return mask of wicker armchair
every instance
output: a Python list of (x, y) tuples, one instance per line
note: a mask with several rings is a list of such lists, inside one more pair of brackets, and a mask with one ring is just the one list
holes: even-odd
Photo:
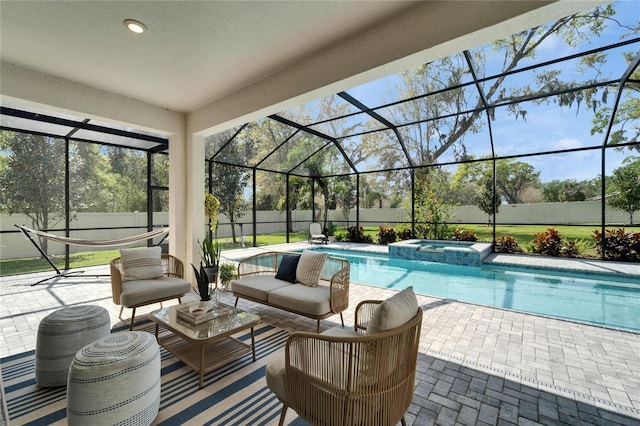
[(184, 267), (182, 261), (171, 255), (162, 253), (161, 262), (163, 273), (163, 277), (155, 279), (123, 281), (123, 270), (120, 256), (110, 262), (112, 293), (112, 300), (117, 305), (121, 305), (119, 317), (123, 321), (122, 314), (125, 307), (132, 308), (132, 315), (129, 329), (132, 330), (137, 307), (165, 301), (177, 298), (181, 303), (181, 297), (191, 291), (191, 284), (184, 280)]
[(387, 331), (368, 335), (364, 333), (376, 307), (381, 301), (364, 301), (357, 306), (355, 332), (334, 328), (321, 334), (293, 332), (286, 343), (284, 360), (279, 359), (267, 365), (267, 384), (283, 404), (279, 425), (283, 424), (288, 406), (293, 408), (301, 418), (315, 425), (395, 425), (400, 421), (405, 424), (404, 415), (412, 400), (422, 317), (421, 309), (405, 324)]

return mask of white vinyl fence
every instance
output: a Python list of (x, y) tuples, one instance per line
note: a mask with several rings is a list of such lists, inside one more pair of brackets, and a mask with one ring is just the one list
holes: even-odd
[[(542, 223), (559, 225), (568, 224), (594, 224), (594, 230), (600, 222), (600, 214), (601, 205), (599, 201), (543, 203), (508, 205), (501, 205), (497, 217), (497, 223), (529, 224), (534, 223)], [(147, 215), (144, 211), (131, 213), (77, 213), (72, 223), (72, 228), (123, 227), (142, 227), (138, 229), (119, 229), (80, 231), (71, 232), (71, 237), (93, 240), (116, 239), (146, 232)], [(7, 259), (33, 257), (39, 255), (31, 243), (24, 238), (20, 232), (14, 233), (1, 233), (0, 238), (0, 258)], [(408, 220), (408, 213), (403, 209), (360, 209), (360, 221), (366, 225), (391, 225)], [(257, 216), (257, 233), (286, 232), (286, 213), (277, 211), (258, 211)], [(462, 223), (487, 223), (487, 215), (475, 206), (456, 206), (453, 211), (454, 217), (451, 224)], [(12, 215), (0, 214), (0, 230), (5, 231), (17, 231), (13, 224), (25, 225), (32, 228), (30, 220), (24, 215), (18, 214)], [(308, 229), (308, 223), (312, 221), (312, 213), (308, 210), (294, 210), (291, 217), (294, 231), (303, 231)], [(356, 220), (356, 210), (351, 209), (348, 220), (340, 210), (329, 211), (328, 220), (339, 226), (354, 225)], [(239, 240), (242, 235), (253, 235), (252, 212), (248, 211), (240, 220), (243, 224), (241, 229), (237, 224), (235, 233)], [(606, 223), (628, 223), (628, 215), (623, 212), (606, 208)], [(228, 218), (221, 215), (218, 236), (223, 239), (231, 236), (231, 228), (228, 224)], [(49, 242), (48, 254), (61, 255), (65, 253), (65, 244)], [(114, 248), (98, 248), (94, 246), (70, 246), (70, 253)], [(163, 224), (168, 223), (168, 213), (154, 213), (154, 223)], [(147, 243), (143, 241), (131, 246), (143, 246)], [(321, 210), (316, 210), (316, 217), (322, 214)]]

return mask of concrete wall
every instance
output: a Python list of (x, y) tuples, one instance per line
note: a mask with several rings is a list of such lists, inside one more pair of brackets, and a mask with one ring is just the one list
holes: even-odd
[[(539, 223), (560, 225), (567, 224), (599, 224), (601, 203), (597, 201), (579, 202), (543, 203), (508, 205), (501, 205), (496, 223), (528, 224)], [(131, 213), (78, 213), (71, 226), (75, 228), (117, 227), (142, 227), (138, 229), (98, 230), (71, 232), (72, 237), (94, 240), (113, 239), (144, 233), (147, 222), (146, 212), (133, 212)], [(14, 233), (4, 233), (0, 235), (0, 258), (5, 259), (31, 257), (37, 255), (35, 248), (19, 232)], [(407, 219), (407, 214), (404, 209), (360, 209), (360, 221), (365, 225), (394, 225)], [(257, 216), (257, 233), (286, 232), (286, 213), (277, 211), (258, 211)], [(475, 206), (459, 206), (454, 209), (454, 217), (450, 223), (486, 223), (487, 215)], [(0, 231), (17, 231), (13, 224), (24, 224), (31, 227), (30, 220), (24, 215), (17, 214), (13, 215), (0, 214)], [(312, 221), (312, 212), (308, 210), (297, 210), (292, 212), (293, 231), (304, 231), (308, 229), (308, 223)], [(329, 211), (329, 220), (338, 226), (352, 225), (356, 224), (356, 210), (350, 210), (348, 221), (341, 211)], [(626, 213), (608, 208), (606, 212), (607, 223), (628, 223), (628, 217)], [(227, 217), (220, 215), (218, 237), (227, 238), (231, 236), (231, 228)], [(248, 211), (240, 220), (243, 225), (242, 234), (246, 236), (254, 233), (252, 223), (252, 212)], [(65, 251), (64, 244), (49, 242), (49, 254), (63, 255)], [(101, 248), (93, 246), (70, 246), (70, 253), (114, 248)], [(169, 213), (155, 213), (155, 224), (169, 224)], [(240, 238), (240, 228), (236, 226), (236, 236)], [(133, 246), (144, 246), (147, 242), (141, 242)], [(316, 210), (316, 217), (322, 213)]]

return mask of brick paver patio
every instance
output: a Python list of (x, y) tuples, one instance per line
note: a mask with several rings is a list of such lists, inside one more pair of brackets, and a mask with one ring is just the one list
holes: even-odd
[[(413, 403), (406, 416), (408, 425), (472, 425), (599, 424), (640, 425), (640, 334), (430, 297), (419, 295), (419, 302), (425, 311)], [(119, 307), (112, 303), (109, 276), (96, 277), (95, 274), (108, 274), (108, 266), (85, 268), (85, 274), (32, 287), (31, 283), (48, 274), (34, 274), (0, 278), (0, 353), (2, 357), (34, 349), (37, 329), (40, 320), (55, 309), (74, 304), (96, 304), (109, 309), (113, 325), (119, 322)], [(264, 321), (289, 330), (315, 331), (315, 321), (242, 300), (238, 307), (261, 315)], [(360, 300), (386, 298), (395, 291), (352, 283), (350, 307), (345, 316), (345, 324), (353, 325), (353, 309)], [(226, 252), (227, 257), (237, 258), (255, 249)], [(340, 324), (339, 316), (324, 321), (323, 328)], [(137, 315), (143, 315), (159, 307), (139, 308)], [(227, 304), (236, 301), (230, 293), (221, 297)], [(288, 413), (287, 420), (295, 419), (295, 413)], [(125, 310), (125, 318), (131, 314)]]

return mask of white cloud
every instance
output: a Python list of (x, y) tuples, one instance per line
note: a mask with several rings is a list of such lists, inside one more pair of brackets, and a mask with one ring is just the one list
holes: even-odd
[(566, 139), (561, 139), (555, 142), (553, 142), (551, 146), (552, 150), (559, 150), (579, 148), (583, 147), (584, 145), (582, 142), (576, 139), (572, 139), (564, 138)]
[(556, 35), (552, 35), (548, 37), (538, 46), (537, 50), (538, 49), (542, 49), (544, 50), (553, 51), (557, 49), (560, 44), (564, 45), (563, 41)]

